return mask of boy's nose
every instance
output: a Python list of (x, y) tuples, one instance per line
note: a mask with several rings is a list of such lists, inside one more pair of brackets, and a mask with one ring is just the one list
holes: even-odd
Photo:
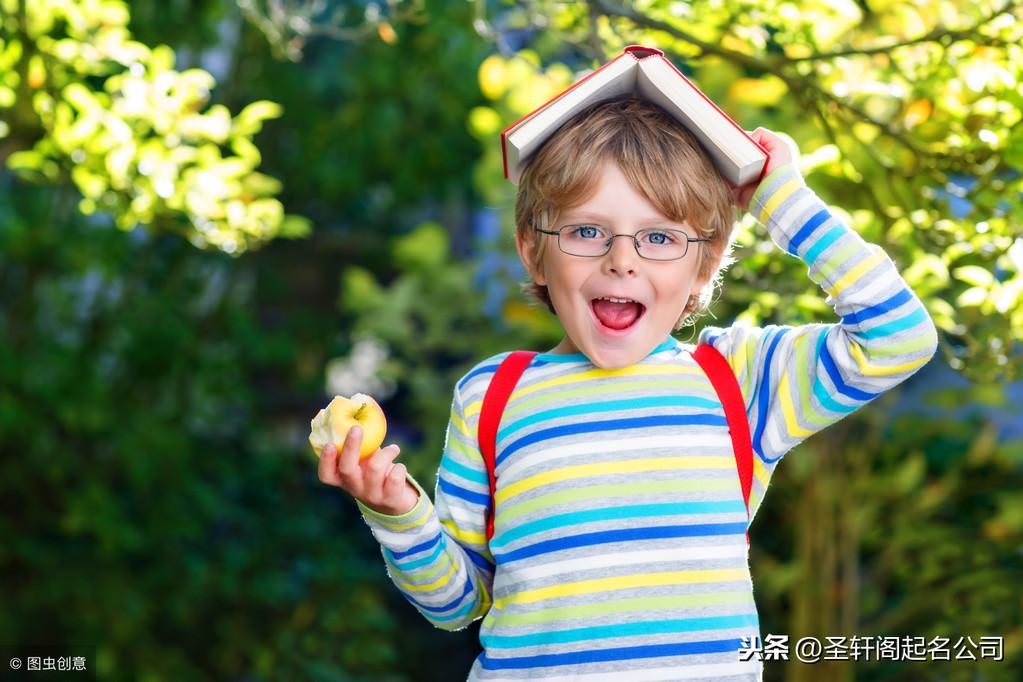
[(615, 271), (622, 273), (630, 273), (635, 270), (636, 262), (640, 257), (636, 250), (634, 238), (628, 235), (617, 235), (612, 241), (611, 247), (605, 256), (605, 264)]

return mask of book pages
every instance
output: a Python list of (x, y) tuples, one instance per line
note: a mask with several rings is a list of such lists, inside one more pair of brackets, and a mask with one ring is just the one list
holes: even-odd
[(593, 72), (502, 133), (506, 177), (516, 185), (520, 181), (523, 162), (539, 149), (542, 144), (573, 116), (596, 103), (632, 92), (660, 106), (693, 134), (723, 176), (734, 185), (741, 186), (758, 179), (767, 162), (767, 156), (748, 134), (717, 107), (658, 51), (651, 50), (649, 55), (639, 57), (628, 51)]
[(633, 92), (639, 63), (629, 56), (618, 58), (571, 88), (530, 117), (521, 122), (506, 134), (506, 149), (508, 166), (512, 181), (517, 185), (521, 174), (520, 161), (529, 157), (553, 133), (576, 114), (588, 107), (600, 101)]

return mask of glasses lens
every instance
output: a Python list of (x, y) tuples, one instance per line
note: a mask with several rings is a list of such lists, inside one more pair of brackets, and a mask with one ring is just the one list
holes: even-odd
[(559, 246), (565, 253), (578, 256), (601, 256), (608, 250), (608, 241), (609, 235), (607, 231), (595, 226), (584, 225), (563, 228), (559, 234)]
[(638, 245), (640, 256), (654, 260), (673, 260), (681, 258), (687, 253), (688, 241), (685, 234), (679, 231), (664, 229), (646, 229), (637, 233)]
[[(652, 260), (674, 260), (684, 257), (687, 251), (688, 241), (685, 234), (677, 230), (659, 229), (645, 229), (637, 233), (638, 250), (641, 257)], [(586, 257), (603, 256), (609, 249), (609, 233), (604, 229), (593, 225), (564, 227), (559, 234), (559, 247), (567, 254)]]

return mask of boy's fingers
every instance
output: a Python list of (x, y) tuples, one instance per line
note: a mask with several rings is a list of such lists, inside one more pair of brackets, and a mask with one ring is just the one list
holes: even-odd
[(404, 484), (406, 475), (406, 468), (404, 464), (400, 463), (395, 463), (390, 469), (385, 478), (384, 487), (389, 493), (395, 490), (400, 490)]
[(364, 478), (367, 489), (372, 490), (377, 490), (381, 488), (387, 475), (391, 469), (393, 460), (400, 454), (400, 450), (397, 445), (391, 445), (379, 450), (368, 460), (364, 466)]
[(327, 444), (322, 448), (319, 459), (318, 466), (318, 477), (321, 482), (329, 484), (336, 484), (336, 466), (334, 462), (336, 455), (336, 448), (331, 444)]
[(338, 473), (344, 483), (360, 483), (362, 478), (362, 473), (359, 463), (359, 454), (362, 437), (361, 427), (353, 426), (348, 432), (338, 457), (337, 468)]

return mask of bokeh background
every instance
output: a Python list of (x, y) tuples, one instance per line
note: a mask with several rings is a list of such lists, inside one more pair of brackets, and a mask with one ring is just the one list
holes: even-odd
[[(656, 46), (748, 131), (760, 126), (792, 136), (809, 185), (867, 240), (882, 245), (926, 304), (941, 333), (940, 353), (910, 381), (789, 452), (753, 525), (751, 558), (763, 634), (922, 637), (953, 660), (766, 664), (766, 680), (1023, 680), (1023, 305), (1023, 94), (1023, 9), (1020, 1), (748, 0), (558, 2), (257, 0), (0, 0), (0, 645), (81, 644), (95, 647), (89, 665), (98, 680), (355, 681), (463, 680), (477, 652), (478, 623), (454, 634), (430, 627), (389, 582), (378, 547), (347, 494), (320, 484), (307, 438), (310, 418), (337, 393), (368, 392), (380, 399), (410, 472), (432, 492), (454, 383), (477, 361), (513, 348), (549, 349), (561, 339), (555, 319), (523, 298), (511, 224), (515, 188), (502, 178), (499, 131), (631, 43)], [(721, 297), (685, 340), (706, 323), (799, 324), (837, 319), (801, 263), (776, 249), (749, 215)], [(1001, 661), (968, 661), (966, 638), (1001, 637)]]

